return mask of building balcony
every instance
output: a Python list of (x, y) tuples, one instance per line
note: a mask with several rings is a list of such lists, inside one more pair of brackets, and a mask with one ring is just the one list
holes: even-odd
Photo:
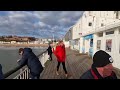
[(97, 27), (94, 29), (90, 30), (87, 32), (82, 34), (81, 36), (86, 36), (87, 35), (96, 33), (106, 31), (110, 29), (115, 28), (120, 26), (120, 21), (116, 22), (114, 22), (113, 24), (113, 22), (101, 27)]

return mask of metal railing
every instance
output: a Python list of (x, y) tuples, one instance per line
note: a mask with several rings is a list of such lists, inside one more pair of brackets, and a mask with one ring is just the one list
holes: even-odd
[[(29, 69), (27, 67), (23, 66), (17, 66), (17, 67), (11, 70), (4, 74), (4, 78), (6, 78), (18, 71), (20, 70), (20, 73), (12, 79), (29, 79), (29, 74), (28, 76), (29, 72)], [(43, 52), (40, 54), (36, 56), (40, 58), (39, 59), (43, 67), (46, 67), (44, 65), (46, 61), (47, 61), (49, 57), (47, 53), (47, 50)]]
[[(29, 79), (29, 70), (30, 69), (26, 68), (22, 71), (20, 71), (20, 74), (19, 74), (15, 77), (12, 79)], [(22, 70), (22, 69), (21, 68), (21, 70)]]

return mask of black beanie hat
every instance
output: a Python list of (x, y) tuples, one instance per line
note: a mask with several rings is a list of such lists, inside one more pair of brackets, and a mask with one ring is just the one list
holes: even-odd
[(92, 67), (101, 67), (105, 66), (110, 63), (113, 63), (113, 59), (112, 58), (109, 54), (102, 50), (100, 50), (96, 52), (93, 57), (93, 62)]

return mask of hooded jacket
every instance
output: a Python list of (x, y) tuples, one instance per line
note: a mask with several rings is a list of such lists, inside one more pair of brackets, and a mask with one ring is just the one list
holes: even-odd
[(39, 58), (32, 52), (32, 49), (28, 48), (24, 48), (24, 50), (21, 60), (17, 63), (21, 66), (27, 65), (30, 70), (30, 73), (35, 75), (39, 75), (43, 70), (43, 68), (40, 61), (39, 62)]
[(52, 48), (49, 44), (48, 50), (47, 48), (48, 54), (48, 55), (52, 54)]
[(4, 79), (3, 72), (2, 71), (2, 67), (0, 63), (0, 79)]

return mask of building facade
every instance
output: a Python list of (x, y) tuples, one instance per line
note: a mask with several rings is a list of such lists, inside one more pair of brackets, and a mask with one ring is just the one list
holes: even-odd
[(74, 43), (73, 46), (75, 48), (70, 48), (72, 49), (76, 48), (75, 49), (79, 50), (80, 53), (85, 53), (92, 57), (95, 53), (95, 52), (99, 50), (103, 50), (110, 54), (112, 57), (114, 61), (113, 66), (114, 64), (114, 67), (120, 68), (120, 60), (119, 62), (120, 54), (120, 12), (118, 11), (85, 11), (78, 21), (74, 26), (73, 24), (73, 29), (72, 34), (73, 36), (71, 40), (69, 41), (76, 41), (74, 40), (78, 41), (77, 45), (73, 42)]

